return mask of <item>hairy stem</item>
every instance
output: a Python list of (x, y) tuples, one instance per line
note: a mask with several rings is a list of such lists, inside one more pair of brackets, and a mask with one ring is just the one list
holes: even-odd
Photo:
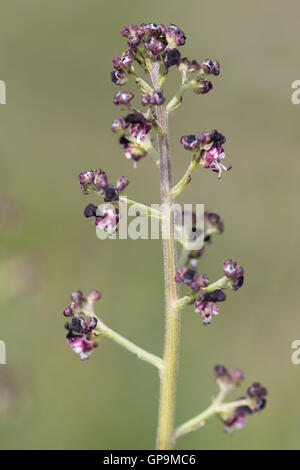
[(137, 356), (138, 358), (151, 364), (158, 368), (160, 370), (162, 369), (163, 363), (162, 359), (153, 354), (148, 352), (127, 339), (116, 332), (107, 326), (100, 320), (98, 318), (98, 323), (97, 330), (101, 336), (105, 336), (111, 339), (118, 344)]
[[(164, 132), (162, 135), (158, 135), (158, 145), (160, 157), (160, 184), (162, 208), (163, 215), (162, 222), (163, 249), (164, 261), (165, 295), (165, 339), (163, 363), (163, 368), (161, 373), (159, 419), (157, 437), (157, 450), (169, 450), (172, 446), (172, 438), (174, 426), (175, 401), (176, 393), (177, 373), (179, 357), (180, 331), (180, 316), (175, 304), (178, 298), (178, 288), (175, 282), (176, 266), (176, 250), (174, 234), (173, 197), (171, 191), (172, 187), (171, 164), (171, 158), (169, 146), (168, 120), (167, 108), (164, 105), (156, 107), (157, 119)], [(154, 64), (150, 70), (152, 81), (155, 89), (159, 89), (159, 83), (160, 77), (158, 64)]]
[(129, 206), (129, 207), (133, 207), (137, 210), (136, 211), (142, 213), (140, 214), (146, 216), (160, 220), (162, 219), (162, 213), (158, 210), (150, 207), (138, 202), (129, 199), (125, 196), (120, 196), (119, 201)]
[(193, 159), (190, 164), (186, 172), (179, 182), (173, 187), (172, 192), (173, 197), (175, 197), (179, 195), (186, 186), (190, 183), (191, 179), (191, 175), (198, 165), (198, 161), (195, 159)]

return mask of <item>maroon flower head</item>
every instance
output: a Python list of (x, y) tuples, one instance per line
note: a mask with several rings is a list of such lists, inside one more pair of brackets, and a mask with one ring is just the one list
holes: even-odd
[(125, 120), (125, 118), (121, 116), (121, 117), (118, 118), (114, 120), (111, 128), (113, 132), (121, 132), (125, 130), (128, 126), (128, 124)]
[(166, 49), (163, 55), (163, 61), (167, 69), (172, 66), (177, 65), (178, 65), (180, 58), (180, 52), (175, 48), (171, 49)]
[(192, 135), (186, 135), (181, 137), (180, 141), (183, 145), (186, 150), (195, 151), (199, 149), (199, 141), (197, 137), (195, 135), (191, 134)]
[(118, 192), (122, 192), (128, 185), (129, 184), (129, 180), (123, 176), (120, 176), (117, 181), (116, 186), (116, 190), (117, 188)]
[(133, 98), (134, 98), (134, 94), (130, 92), (121, 91), (123, 92), (117, 92), (114, 97), (113, 99), (113, 103), (116, 105), (128, 105)]
[(210, 80), (203, 78), (199, 78), (197, 81), (197, 82), (193, 89), (194, 93), (199, 94), (205, 94), (209, 92), (213, 87), (213, 86)]
[(234, 290), (238, 290), (243, 285), (244, 281), (244, 269), (233, 260), (228, 259), (224, 261), (224, 274), (231, 282), (231, 288)]
[(111, 81), (117, 85), (120, 86), (124, 85), (128, 80), (127, 74), (120, 70), (116, 70), (111, 72)]

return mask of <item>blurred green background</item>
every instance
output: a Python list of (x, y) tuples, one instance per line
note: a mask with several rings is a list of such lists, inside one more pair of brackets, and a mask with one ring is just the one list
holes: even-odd
[[(7, 366), (0, 366), (0, 447), (34, 449), (148, 449), (154, 446), (159, 391), (156, 370), (104, 339), (89, 361), (82, 363), (65, 342), (63, 311), (73, 290), (99, 288), (104, 294), (97, 311), (106, 323), (150, 351), (161, 354), (163, 342), (163, 278), (160, 241), (99, 241), (92, 224), (81, 215), (85, 205), (96, 198), (82, 196), (77, 180), (79, 171), (100, 167), (108, 171), (112, 181), (123, 174), (131, 180), (127, 196), (149, 203), (159, 201), (158, 173), (149, 157), (140, 162), (136, 171), (124, 157), (110, 124), (120, 111), (112, 105), (113, 94), (118, 91), (109, 78), (112, 57), (125, 49), (127, 43), (120, 35), (121, 27), (128, 24), (152, 21), (177, 24), (187, 33), (187, 45), (180, 50), (191, 59), (217, 58), (221, 64), (221, 75), (214, 79), (214, 91), (204, 96), (188, 95), (170, 121), (175, 181), (186, 168), (189, 156), (178, 143), (181, 135), (217, 128), (227, 136), (227, 162), (234, 168), (219, 181), (210, 171), (199, 171), (180, 200), (187, 202), (200, 202), (223, 217), (227, 229), (207, 250), (199, 269), (213, 279), (219, 278), (224, 258), (236, 258), (246, 269), (246, 284), (239, 292), (231, 294), (210, 327), (203, 328), (199, 316), (190, 309), (184, 310), (176, 422), (181, 423), (206, 407), (215, 391), (213, 368), (216, 363), (242, 368), (249, 383), (257, 379), (267, 386), (270, 394), (266, 411), (250, 418), (245, 428), (231, 436), (225, 435), (217, 418), (211, 419), (205, 428), (178, 440), (177, 449), (299, 449), (300, 405), (299, 401), (300, 367), (291, 364), (291, 342), (300, 338), (299, 301), (299, 123), (300, 107), (291, 103), (291, 83), (299, 78), (299, 2), (289, 0), (285, 2), (191, 1), (108, 2), (91, 0), (2, 0), (0, 20), (0, 78), (7, 84), (7, 104), (0, 106), (0, 199), (10, 206), (1, 233), (0, 337), (7, 345)], [(174, 69), (170, 74), (168, 95), (175, 91), (179, 77)], [(16, 284), (20, 294), (14, 295)]]

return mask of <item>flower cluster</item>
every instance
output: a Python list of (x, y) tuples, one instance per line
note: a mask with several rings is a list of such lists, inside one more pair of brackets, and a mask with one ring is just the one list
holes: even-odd
[(93, 350), (98, 345), (97, 340), (97, 336), (95, 333), (98, 321), (96, 317), (87, 315), (85, 312), (89, 310), (94, 301), (101, 299), (101, 293), (96, 290), (92, 290), (88, 296), (84, 299), (82, 291), (78, 290), (71, 294), (71, 304), (66, 307), (63, 313), (65, 317), (71, 318), (69, 319), (71, 320), (65, 323), (65, 327), (68, 332), (66, 337), (68, 343), (75, 353), (79, 354), (81, 359), (84, 360), (88, 358)]
[(243, 285), (244, 279), (244, 269), (233, 260), (227, 259), (229, 260), (225, 260), (224, 265), (223, 272), (224, 270), (224, 275), (228, 278), (230, 287), (234, 290), (238, 290)]
[[(111, 81), (119, 86), (124, 86), (131, 77), (142, 91), (141, 105), (148, 107), (147, 113), (144, 114), (134, 108), (131, 103), (134, 98), (134, 94), (127, 91), (116, 92), (113, 101), (115, 105), (124, 105), (135, 112), (125, 117), (121, 116), (112, 123), (112, 130), (123, 134), (120, 140), (126, 157), (132, 159), (135, 163), (147, 154), (147, 146), (141, 143), (152, 127), (150, 123), (156, 123), (156, 118), (153, 107), (162, 105), (166, 100), (161, 87), (169, 68), (176, 65), (182, 76), (182, 83), (187, 83), (190, 74), (197, 73), (196, 77), (190, 82), (195, 93), (202, 94), (207, 93), (212, 87), (212, 83), (205, 76), (211, 74), (217, 76), (220, 72), (220, 67), (218, 62), (206, 58), (200, 66), (196, 60), (189, 61), (186, 57), (182, 59), (178, 47), (185, 45), (185, 33), (177, 25), (171, 24), (167, 26), (162, 24), (150, 23), (143, 23), (139, 25), (133, 24), (122, 29), (121, 35), (127, 38), (128, 48), (119, 56), (113, 58), (114, 69), (111, 73)], [(134, 67), (135, 61), (147, 72), (151, 71), (152, 63), (159, 63), (161, 83), (158, 85), (158, 89), (153, 90), (146, 82), (137, 76)], [(124, 132), (129, 128), (129, 137)], [(181, 96), (178, 101), (181, 102)]]
[(112, 125), (112, 130), (115, 132), (121, 132), (122, 134), (120, 139), (120, 143), (123, 147), (123, 151), (126, 158), (133, 160), (134, 162), (138, 162), (141, 158), (147, 155), (146, 145), (143, 145), (147, 135), (151, 128), (151, 124), (149, 120), (145, 117), (143, 113), (137, 112), (135, 113), (131, 113), (124, 117), (122, 116), (115, 120)]
[[(219, 416), (225, 427), (225, 431), (231, 434), (234, 430), (243, 428), (248, 416), (265, 408), (266, 404), (267, 389), (258, 382), (254, 382), (251, 386), (249, 386), (246, 393), (246, 397), (242, 398), (236, 402), (237, 406), (224, 410), (219, 413)], [(231, 374), (224, 366), (218, 365), (215, 369), (216, 380), (221, 388), (225, 388), (229, 391), (233, 388), (238, 386), (244, 379), (243, 372), (236, 368)], [(239, 401), (243, 402), (248, 400), (248, 404), (239, 404)]]
[[(223, 290), (224, 288), (229, 287), (235, 290), (242, 286), (244, 272), (242, 267), (232, 260), (226, 260), (224, 263), (224, 271), (225, 277), (214, 283), (215, 290), (210, 285), (208, 278), (206, 274), (198, 275), (197, 271), (186, 266), (181, 267), (176, 273), (175, 280), (178, 283), (182, 283), (188, 286), (192, 289), (191, 299), (195, 304), (195, 311), (201, 314), (204, 326), (210, 324), (213, 317), (219, 314), (219, 308), (217, 304), (226, 300), (226, 295)], [(230, 271), (230, 277), (226, 274), (229, 261), (235, 268), (234, 272)], [(192, 293), (197, 293), (197, 297)]]
[[(78, 177), (83, 194), (88, 194), (92, 192), (102, 195), (105, 203), (113, 203), (119, 201), (119, 194), (128, 186), (129, 182), (124, 176), (120, 176), (117, 180), (116, 185), (109, 184), (107, 174), (101, 169), (97, 169), (95, 172), (91, 170), (80, 173)], [(98, 207), (93, 204), (88, 204), (84, 211), (84, 216), (88, 218), (91, 217), (95, 217), (94, 223), (98, 227), (110, 233), (115, 233), (119, 219), (119, 210), (112, 204), (105, 204)]]
[(218, 173), (218, 177), (220, 178), (223, 170), (228, 171), (232, 168), (231, 166), (227, 167), (220, 162), (225, 158), (225, 152), (223, 146), (227, 139), (217, 130), (214, 130), (210, 133), (204, 132), (198, 135), (186, 135), (181, 137), (180, 141), (186, 150), (193, 151), (195, 157), (204, 168), (210, 168), (213, 172)]
[(167, 73), (169, 66), (178, 65), (180, 58), (180, 53), (177, 47), (184, 46), (186, 39), (184, 32), (177, 26), (173, 24), (166, 26), (162, 24), (150, 23), (143, 23), (140, 25), (134, 24), (123, 28), (121, 32), (122, 36), (127, 38), (128, 48), (121, 56), (114, 57), (113, 62), (116, 72), (121, 70), (124, 74), (132, 64), (132, 60), (136, 60), (142, 66), (146, 66), (146, 59), (162, 61), (165, 67)]
[(120, 176), (117, 181), (115, 186), (108, 183), (108, 177), (106, 173), (101, 169), (94, 170), (96, 171), (90, 170), (79, 173), (78, 179), (83, 194), (87, 195), (92, 192), (95, 192), (103, 196), (105, 202), (111, 202), (119, 200), (119, 193), (121, 192), (128, 186), (129, 182), (124, 176)]

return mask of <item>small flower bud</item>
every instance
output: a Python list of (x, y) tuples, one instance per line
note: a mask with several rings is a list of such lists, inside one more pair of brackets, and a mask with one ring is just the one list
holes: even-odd
[(180, 142), (183, 144), (185, 149), (193, 151), (198, 149), (199, 147), (199, 142), (196, 136), (194, 135), (187, 135), (181, 137)]
[(85, 184), (90, 184), (94, 182), (94, 172), (91, 170), (83, 172), (82, 172), (78, 175), (78, 179), (80, 183)]
[(134, 94), (130, 92), (126, 92), (125, 91), (121, 92), (117, 92), (114, 97), (113, 99), (113, 103), (116, 105), (128, 105), (133, 98), (134, 98)]
[(95, 204), (89, 203), (84, 210), (84, 215), (86, 218), (93, 217), (91, 216), (96, 217), (97, 211), (97, 206), (93, 205)]
[(219, 215), (212, 212), (206, 211), (204, 213), (204, 221), (205, 233), (204, 235), (205, 237), (206, 242), (208, 237), (210, 236), (212, 232), (223, 233), (224, 229), (224, 223), (220, 216)]
[(71, 293), (70, 297), (71, 301), (77, 301), (77, 300), (81, 301), (83, 298), (83, 294), (81, 290), (78, 290)]
[(83, 298), (82, 300), (76, 300), (71, 303), (70, 306), (72, 309), (74, 313), (79, 312), (80, 312), (82, 306), (82, 302)]
[(71, 307), (69, 306), (67, 307), (66, 307), (63, 313), (63, 314), (65, 317), (69, 317), (73, 316), (74, 313)]
[(205, 79), (201, 78), (202, 79), (197, 80), (197, 84), (194, 86), (193, 91), (197, 94), (205, 94), (209, 92), (213, 87), (213, 86), (210, 80)]
[(165, 97), (161, 91), (156, 91), (156, 89), (153, 93), (150, 101), (152, 105), (160, 106), (161, 105), (165, 102)]
[(113, 132), (118, 132), (122, 131), (128, 127), (128, 123), (126, 122), (124, 117), (121, 116), (120, 118), (114, 120), (111, 128)]
[(167, 29), (166, 34), (166, 39), (170, 48), (172, 48), (182, 46), (185, 44), (186, 38), (184, 32), (176, 25), (170, 24)]
[(108, 182), (108, 178), (105, 172), (101, 169), (97, 169), (95, 172), (94, 184), (99, 188), (101, 189), (105, 189), (107, 186)]
[(151, 100), (151, 95), (147, 93), (144, 93), (142, 94), (141, 103), (144, 107), (145, 106), (149, 105)]
[(218, 76), (220, 73), (220, 65), (218, 61), (214, 60), (213, 62), (214, 66), (213, 72), (212, 73), (216, 76)]
[(251, 398), (262, 398), (266, 396), (267, 394), (267, 389), (258, 382), (254, 382), (248, 389), (247, 391), (247, 395)]
[(121, 192), (128, 186), (129, 182), (130, 181), (123, 176), (120, 176), (117, 181), (116, 185), (116, 189), (120, 192)]
[(165, 48), (165, 44), (164, 44), (156, 38), (157, 37), (152, 36), (145, 41), (145, 46), (146, 50), (147, 50), (153, 54), (156, 55), (160, 54)]
[(163, 61), (164, 63), (167, 68), (174, 65), (178, 65), (180, 58), (180, 52), (175, 48), (171, 49), (166, 49), (163, 55)]
[(230, 376), (230, 375), (226, 367), (222, 365), (216, 365), (214, 369), (215, 373), (216, 379), (224, 379), (224, 378), (228, 379)]
[(97, 290), (91, 290), (91, 291), (88, 296), (88, 300), (92, 302), (96, 301), (101, 299), (101, 292)]
[(229, 278), (232, 281), (231, 284), (232, 289), (236, 291), (237, 290), (243, 285), (244, 281), (244, 272), (243, 268), (234, 261), (232, 260), (225, 260), (224, 264), (224, 268), (223, 268), (225, 276)]
[(243, 372), (239, 369), (235, 369), (230, 373), (233, 384), (237, 386), (241, 384), (244, 380), (245, 378)]
[(224, 275), (230, 278), (234, 278), (236, 275), (236, 269), (237, 263), (233, 260), (231, 260), (229, 259), (224, 261)]
[(124, 85), (128, 80), (127, 74), (121, 71), (112, 71), (111, 74), (111, 81), (117, 85), (120, 86)]
[(85, 334), (92, 332), (97, 326), (98, 321), (96, 317), (89, 317), (83, 321), (82, 324), (82, 328)]
[(204, 72), (208, 74), (212, 73), (212, 71), (214, 68), (214, 63), (209, 59), (205, 59), (202, 64), (201, 67)]
[(104, 201), (106, 202), (110, 202), (115, 201), (119, 199), (119, 195), (117, 189), (112, 185), (110, 184), (105, 188), (104, 193)]
[(212, 139), (211, 140), (211, 135), (209, 133), (205, 132), (202, 133), (197, 136), (198, 141), (202, 144), (207, 144), (211, 143)]
[(76, 333), (81, 333), (82, 331), (82, 320), (78, 318), (75, 317), (74, 319), (73, 317), (70, 326), (70, 330), (71, 330)]

